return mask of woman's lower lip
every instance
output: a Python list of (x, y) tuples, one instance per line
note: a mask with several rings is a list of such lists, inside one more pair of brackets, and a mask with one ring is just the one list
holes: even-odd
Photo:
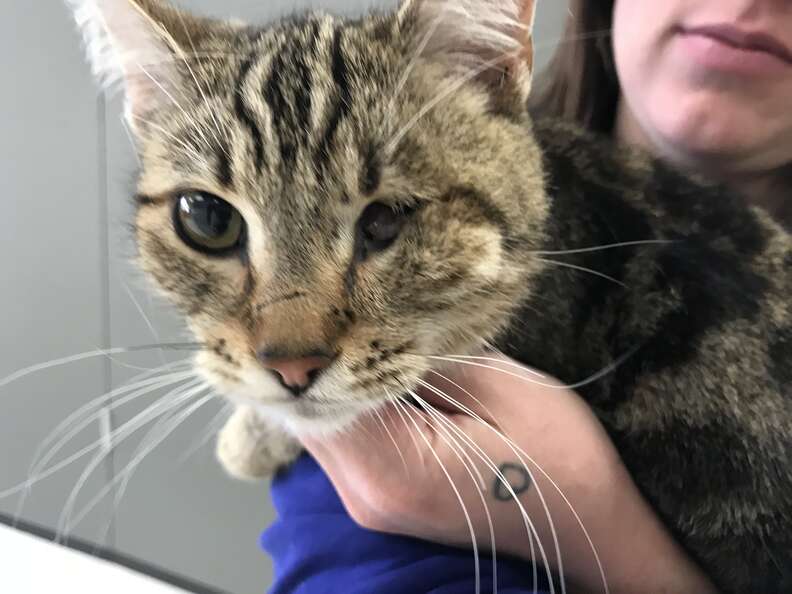
[(679, 32), (678, 41), (681, 45), (686, 58), (698, 66), (711, 70), (743, 76), (769, 76), (783, 74), (788, 75), (792, 68), (792, 64), (775, 55), (768, 52), (738, 47), (711, 36), (702, 34)]

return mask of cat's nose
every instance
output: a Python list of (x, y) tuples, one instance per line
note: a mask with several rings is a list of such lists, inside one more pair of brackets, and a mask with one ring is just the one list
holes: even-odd
[(331, 357), (319, 354), (299, 357), (286, 357), (278, 356), (262, 350), (258, 352), (258, 357), (263, 366), (274, 374), (283, 386), (297, 396), (304, 392), (316, 380), (319, 375), (332, 361)]

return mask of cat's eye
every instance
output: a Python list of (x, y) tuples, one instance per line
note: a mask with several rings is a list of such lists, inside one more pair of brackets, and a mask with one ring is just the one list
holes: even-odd
[(358, 220), (358, 234), (362, 242), (365, 253), (381, 251), (390, 246), (399, 235), (405, 223), (410, 210), (395, 208), (381, 202), (374, 202), (365, 209)]
[(190, 191), (179, 194), (175, 203), (174, 219), (175, 228), (181, 239), (192, 248), (211, 255), (226, 255), (238, 249), (243, 243), (245, 232), (245, 225), (241, 214), (227, 202), (209, 193), (197, 191)]

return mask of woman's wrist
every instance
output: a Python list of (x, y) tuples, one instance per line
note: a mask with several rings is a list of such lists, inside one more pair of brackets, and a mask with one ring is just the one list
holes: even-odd
[(612, 490), (613, 502), (609, 509), (610, 522), (613, 527), (613, 536), (603, 543), (613, 586), (610, 591), (614, 594), (650, 591), (659, 593), (678, 594), (708, 594), (716, 592), (715, 588), (685, 552), (681, 545), (674, 540), (657, 515), (640, 493), (624, 467), (619, 463), (621, 467)]
[[(520, 499), (539, 536), (548, 565), (556, 572), (563, 569), (570, 591), (587, 592), (603, 591), (603, 574), (611, 594), (633, 594), (637, 592), (680, 594), (708, 594), (716, 590), (671, 537), (642, 496), (615, 452), (608, 451), (582, 457), (590, 461), (585, 469), (560, 463), (554, 469), (544, 468), (555, 479), (558, 489), (539, 471), (533, 473), (536, 481), (531, 493), (527, 493)], [(503, 544), (505, 551), (527, 559), (536, 558), (538, 562), (543, 563), (536, 540), (532, 546), (523, 529), (515, 528)], [(556, 557), (553, 529), (562, 553), (561, 564)], [(553, 522), (551, 527), (543, 504), (546, 504)], [(544, 499), (539, 497), (539, 489)]]

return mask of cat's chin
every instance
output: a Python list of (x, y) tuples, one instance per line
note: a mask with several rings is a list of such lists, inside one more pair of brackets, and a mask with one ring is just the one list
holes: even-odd
[(383, 403), (370, 401), (366, 402), (330, 403), (305, 399), (307, 400), (289, 400), (288, 404), (267, 402), (247, 401), (246, 404), (253, 407), (259, 415), (295, 436), (328, 437), (335, 435), (349, 428), (359, 417)]

